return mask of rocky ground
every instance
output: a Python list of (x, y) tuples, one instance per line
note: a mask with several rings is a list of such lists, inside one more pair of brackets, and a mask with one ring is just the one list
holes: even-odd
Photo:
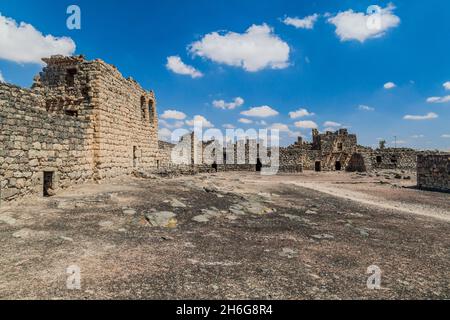
[[(311, 173), (265, 177), (252, 173), (225, 173), (173, 178), (133, 179), (119, 180), (108, 184), (78, 186), (50, 198), (26, 200), (0, 209), (0, 298), (9, 299), (315, 299), (450, 299), (450, 194), (414, 190), (415, 177), (406, 173), (380, 172), (371, 174)], [(81, 290), (68, 290), (66, 270), (71, 266), (78, 266), (81, 274)], [(381, 269), (381, 290), (367, 289), (368, 267), (374, 265)]]

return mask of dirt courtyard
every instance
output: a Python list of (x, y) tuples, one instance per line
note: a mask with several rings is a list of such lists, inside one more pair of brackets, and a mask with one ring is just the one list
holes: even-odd
[[(0, 299), (450, 299), (450, 194), (415, 190), (415, 176), (385, 172), (373, 174), (307, 172), (296, 175), (263, 176), (256, 173), (229, 172), (184, 177), (143, 179), (129, 178), (108, 183), (76, 186), (50, 198), (29, 199), (13, 204), (4, 204), (0, 209)], [(375, 265), (381, 269), (381, 290), (370, 290), (367, 286), (367, 268)], [(81, 288), (72, 290), (67, 287), (67, 269), (75, 265), (80, 269)]]

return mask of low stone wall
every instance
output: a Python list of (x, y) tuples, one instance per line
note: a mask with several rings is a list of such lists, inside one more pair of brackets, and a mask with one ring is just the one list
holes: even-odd
[(418, 155), (417, 172), (417, 183), (418, 187), (424, 189), (441, 191), (446, 192), (450, 192), (450, 154), (445, 155)]

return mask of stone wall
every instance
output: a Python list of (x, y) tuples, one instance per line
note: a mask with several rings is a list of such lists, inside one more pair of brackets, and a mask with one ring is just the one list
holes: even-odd
[(445, 155), (419, 155), (417, 165), (417, 183), (419, 188), (448, 192), (450, 192), (450, 153)]
[(400, 148), (390, 148), (388, 149), (381, 149), (371, 150), (367, 152), (367, 158), (370, 162), (369, 164), (372, 169), (391, 169), (412, 170), (416, 170), (417, 162), (417, 155), (420, 153), (417, 151), (412, 149)]
[(32, 89), (24, 89), (0, 82), (0, 200), (9, 200), (29, 194), (42, 195), (70, 185), (91, 180), (99, 181), (103, 179), (129, 174), (134, 171), (154, 169), (158, 166), (159, 154), (157, 137), (158, 125), (154, 93), (143, 90), (133, 79), (125, 79), (116, 68), (100, 60), (88, 61), (81, 56), (73, 57), (54, 56), (44, 60), (47, 65), (35, 79)]
[(94, 170), (93, 143), (93, 125), (89, 120), (90, 116), (88, 112), (81, 114), (77, 117), (66, 114), (62, 106), (47, 111), (49, 104), (39, 90), (29, 90), (5, 84), (0, 84), (0, 146), (0, 199), (4, 201), (30, 194), (43, 195), (43, 186), (44, 172), (53, 172), (53, 189), (69, 186), (71, 184), (84, 182), (92, 179)]
[(172, 159), (172, 151), (175, 146), (174, 144), (168, 142), (162, 141), (158, 141), (159, 152), (158, 157), (158, 169), (162, 167), (168, 167), (170, 166), (172, 162), (171, 157)]
[(157, 167), (158, 147), (158, 124), (155, 99), (153, 93), (144, 91), (133, 79), (124, 79), (116, 68), (97, 59), (94, 63), (96, 71), (92, 76), (92, 85), (94, 89), (93, 103), (96, 111), (96, 139), (98, 146), (96, 161), (97, 173), (97, 179), (111, 178), (130, 173), (136, 170), (146, 170)]
[(301, 152), (300, 153), (298, 149), (280, 148), (279, 153), (279, 172), (290, 173), (299, 173), (303, 171), (303, 160)]

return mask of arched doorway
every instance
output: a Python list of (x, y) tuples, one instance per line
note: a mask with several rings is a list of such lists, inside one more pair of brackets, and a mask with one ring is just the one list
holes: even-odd
[(218, 172), (218, 166), (216, 162), (215, 161), (212, 165), (212, 169), (216, 172)]
[(342, 169), (342, 165), (340, 161), (336, 161), (335, 166), (335, 170), (337, 171), (341, 171)]
[(353, 154), (350, 160), (346, 169), (346, 171), (351, 172), (365, 172), (367, 171), (365, 161), (363, 156), (359, 153), (354, 153), (356, 154)]

